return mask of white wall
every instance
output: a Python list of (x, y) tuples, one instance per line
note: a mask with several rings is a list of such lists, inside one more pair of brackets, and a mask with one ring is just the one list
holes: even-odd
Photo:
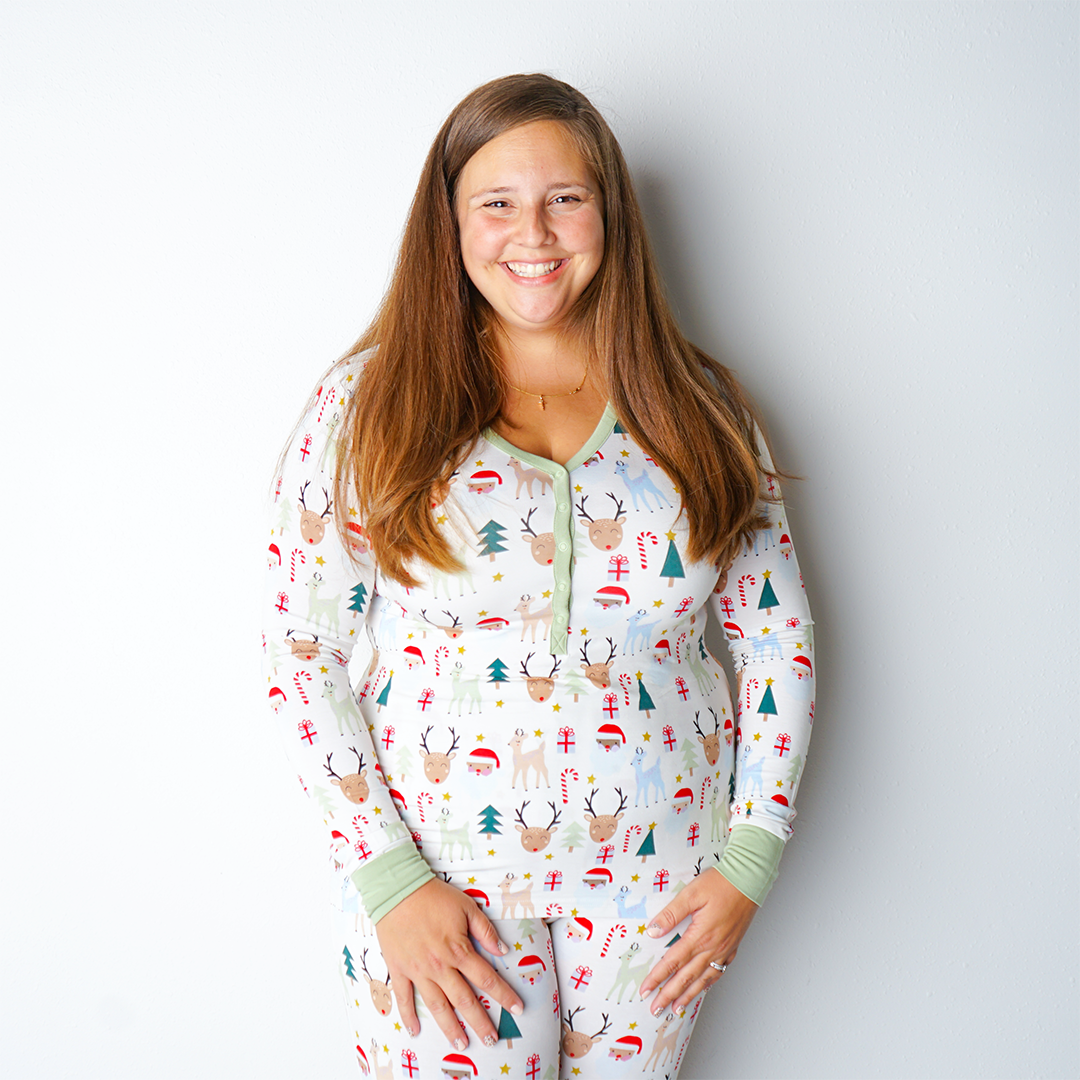
[(0, 13), (3, 325), (5, 699), (2, 748), (0, 1069), (10, 1078), (348, 1077), (354, 1075), (325, 929), (321, 839), (266, 722), (257, 672), (262, 493), (277, 450), (315, 377), (357, 334), (380, 294), (421, 159), (444, 113), (473, 85), (511, 71), (545, 69), (582, 87), (611, 118), (638, 179), (670, 289), (691, 336), (734, 366), (763, 405), (781, 461), (808, 478), (788, 498), (819, 627), (822, 695), (797, 832), (777, 886), (701, 1022), (683, 1077), (1069, 1077), (1078, 1073), (1076, 547), (1078, 57), (1076, 4), (383, 3), (7, 3)]

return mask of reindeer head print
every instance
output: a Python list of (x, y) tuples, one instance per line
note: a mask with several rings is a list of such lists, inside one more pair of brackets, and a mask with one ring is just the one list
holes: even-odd
[(589, 824), (589, 834), (592, 841), (598, 843), (603, 843), (611, 839), (617, 831), (619, 822), (622, 818), (627, 805), (627, 800), (619, 787), (614, 790), (620, 798), (620, 805), (614, 814), (608, 814), (596, 815), (592, 805), (592, 800), (599, 790), (594, 788), (586, 800), (586, 808), (585, 819)]
[(300, 530), (303, 540), (307, 543), (313, 545), (320, 543), (324, 538), (326, 527), (331, 515), (332, 502), (326, 489), (323, 489), (326, 505), (321, 515), (307, 509), (304, 500), (310, 481), (301, 486), (298, 502), (301, 511)]
[(698, 741), (702, 744), (707, 761), (710, 767), (716, 765), (720, 752), (720, 729), (719, 720), (715, 711), (709, 708), (714, 720), (714, 732), (707, 735), (702, 731), (698, 723), (699, 713), (695, 711), (695, 728), (698, 734)]
[(364, 977), (367, 982), (373, 1006), (380, 1015), (385, 1016), (389, 1015), (392, 1005), (391, 980), (389, 975), (383, 980), (376, 980), (369, 973), (366, 962), (366, 957), (369, 950), (365, 949), (361, 958), (361, 963)]
[(515, 827), (521, 834), (521, 843), (524, 850), (534, 853), (541, 851), (547, 847), (556, 828), (561, 812), (557, 810), (554, 802), (547, 803), (553, 809), (553, 818), (547, 827), (528, 826), (524, 819), (524, 812), (530, 801), (526, 799), (516, 814), (518, 823)]
[(340, 788), (341, 792), (348, 801), (358, 805), (364, 804), (369, 795), (369, 786), (366, 779), (367, 771), (364, 767), (363, 755), (353, 747), (349, 747), (359, 760), (356, 773), (339, 776), (333, 769), (331, 763), (332, 753), (327, 755), (326, 769), (331, 778), (331, 784)]
[(611, 683), (610, 674), (610, 668), (617, 651), (611, 637), (606, 639), (610, 647), (609, 656), (605, 662), (590, 662), (587, 649), (591, 641), (587, 639), (580, 651), (583, 661), (581, 667), (586, 677), (592, 685), (600, 689), (608, 689)]
[(428, 751), (426, 740), (433, 726), (428, 726), (421, 736), (421, 755), (423, 759), (425, 776), (429, 783), (439, 784), (445, 781), (449, 775), (452, 761), (456, 756), (455, 750), (458, 744), (458, 739), (453, 728), (449, 729), (452, 741), (449, 751), (444, 753)]
[(602, 1028), (591, 1036), (573, 1030), (573, 1021), (576, 1014), (583, 1010), (584, 1005), (567, 1013), (563, 1027), (562, 1047), (564, 1053), (570, 1058), (575, 1059), (584, 1057), (609, 1029), (610, 1023), (608, 1014), (602, 1013), (604, 1024)]
[(531, 554), (535, 561), (541, 565), (552, 565), (556, 548), (554, 532), (549, 532), (538, 534), (531, 528), (531, 518), (535, 508), (529, 510), (528, 517), (520, 519), (524, 526), (522, 539), (530, 544)]
[(521, 665), (522, 673), (526, 681), (528, 694), (534, 702), (541, 703), (550, 698), (553, 694), (557, 672), (561, 664), (561, 660), (556, 659), (547, 677), (532, 675), (528, 672), (527, 666), (534, 653), (530, 652)]
[(580, 518), (588, 523), (588, 535), (593, 546), (603, 551), (610, 551), (618, 548), (623, 538), (623, 526), (627, 520), (623, 513), (623, 503), (615, 497), (613, 493), (606, 493), (617, 504), (612, 518), (593, 519), (587, 512), (585, 505), (588, 496), (583, 496), (577, 507)]
[(290, 630), (286, 632), (286, 640), (289, 644), (292, 656), (310, 662), (319, 656), (320, 648), (317, 635), (311, 635), (315, 640), (292, 637), (294, 631)]

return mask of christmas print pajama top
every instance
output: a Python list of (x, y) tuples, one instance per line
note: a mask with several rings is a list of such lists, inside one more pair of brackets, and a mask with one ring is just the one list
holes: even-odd
[[(668, 944), (645, 935), (645, 926), (693, 876), (718, 869), (759, 903), (770, 882), (750, 883), (732, 857), (741, 837), (778, 852), (789, 835), (813, 717), (814, 658), (811, 619), (782, 503), (762, 502), (769, 522), (728, 568), (689, 560), (678, 494), (668, 476), (623, 432), (610, 406), (585, 446), (564, 466), (522, 451), (488, 430), (434, 511), (464, 569), (455, 575), (410, 567), (422, 585), (409, 589), (379, 574), (352, 508), (346, 508), (352, 560), (340, 544), (332, 516), (337, 427), (364, 363), (350, 357), (326, 373), (284, 456), (271, 507), (264, 646), (269, 702), (300, 780), (328, 831), (334, 905), (340, 912), (340, 973), (353, 1014), (360, 1071), (382, 1077), (519, 1077), (676, 1075), (700, 1001), (683, 1018), (652, 1018), (636, 989)], [(524, 1015), (499, 1017), (500, 1043), (455, 1055), (418, 1000), (423, 1034), (412, 1041), (392, 1014), (373, 924), (432, 870), (471, 896), (495, 924), (512, 953), (494, 961), (527, 1002)], [(735, 699), (703, 636), (709, 615), (721, 621), (738, 676)]]

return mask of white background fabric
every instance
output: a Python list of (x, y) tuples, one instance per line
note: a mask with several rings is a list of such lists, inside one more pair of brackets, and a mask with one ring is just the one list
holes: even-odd
[(19, 1078), (352, 1077), (323, 918), (323, 855), (309, 811), (274, 738), (254, 755), (252, 732), (265, 723), (256, 628), (264, 493), (282, 437), (313, 380), (349, 343), (377, 302), (421, 162), (442, 116), (473, 85), (514, 70), (546, 69), (580, 86), (610, 116), (636, 175), (670, 291), (692, 338), (733, 365), (762, 404), (779, 460), (809, 479), (785, 492), (817, 623), (822, 692), (799, 816), (778, 883), (705, 1016), (682, 1077), (1074, 1076), (1080, 1068), (1077, 1026), (1076, 570), (1076, 493), (1077, 5), (633, 3), (451, 4), (7, 2), (0, 13), (5, 331), (4, 738), (1, 756), (4, 1074)]

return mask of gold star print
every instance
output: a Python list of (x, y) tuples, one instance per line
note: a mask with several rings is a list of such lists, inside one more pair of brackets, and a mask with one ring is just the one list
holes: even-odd
[(381, 815), (382, 810), (379, 806), (373, 807), (373, 811), (376, 816)]
[(482, 467), (483, 465), (483, 461), (478, 459), (475, 463), (476, 468), (477, 467)]
[(637, 932), (639, 935), (643, 935), (645, 933), (646, 927), (643, 923), (638, 927)]
[(527, 880), (531, 879), (532, 875), (531, 872), (528, 872), (523, 875), (523, 879)]
[(496, 573), (493, 577), (493, 582), (501, 582), (503, 577), (502, 573)]
[(401, 1025), (399, 1022), (395, 1022), (394, 1027), (395, 1031), (400, 1031), (401, 1029)]
[(552, 705), (553, 711), (557, 713), (561, 711), (561, 705), (557, 703)]
[(325, 666), (320, 666), (320, 673), (325, 674), (328, 672), (328, 668)]
[(595, 783), (595, 775), (591, 775), (587, 777), (587, 781), (590, 785)]
[(543, 736), (543, 731), (540, 729), (536, 729), (534, 733), (535, 737), (539, 737), (538, 738)]
[(639, 680), (643, 679), (643, 672), (639, 671), (635, 673), (635, 678)]
[(383, 1052), (387, 1054), (389, 1054), (389, 1050), (388, 1045), (384, 1044), (383, 1048)]
[(675, 779), (677, 783), (682, 783), (682, 776), (681, 774), (677, 774)]
[(497, 700), (495, 703), (496, 707), (500, 707), (499, 708), (503, 707), (504, 702), (501, 700)]
[(775, 783), (778, 788), (782, 788), (783, 786), (783, 781), (778, 779)]
[(668, 531), (665, 535), (669, 541), (674, 541), (676, 535), (674, 531)]
[(572, 909), (571, 910), (571, 915), (572, 917), (576, 917), (578, 913), (578, 909), (574, 908)]
[(437, 524), (441, 525), (446, 523), (448, 519), (447, 515), (441, 514), (436, 517)]
[(316, 557), (315, 561), (317, 565), (321, 566), (325, 565), (325, 559), (320, 555)]
[[(576, 1076), (580, 1075), (581, 1071), (579, 1067), (572, 1067), (572, 1075)], [(623, 453), (627, 453), (625, 450)]]
[(663, 606), (663, 600), (656, 600), (652, 602), (654, 607), (659, 608)]
[(460, 646), (459, 645), (458, 650), (459, 655), (464, 654), (466, 650), (464, 646)]
[(516, 941), (514, 946), (515, 950), (520, 951), (523, 947), (521, 943)]
[(651, 830), (655, 830), (657, 826), (657, 822), (652, 822), (654, 823), (650, 823), (649, 828)]
[(762, 573), (763, 578), (767, 579), (771, 577), (771, 570), (766, 570)]
[(580, 632), (582, 636), (587, 636), (588, 632), (587, 628), (583, 628)]
[(550, 861), (553, 857), (553, 853), (549, 853), (545, 855), (545, 859)]
[(349, 636), (351, 636), (355, 634), (355, 629), (350, 629), (349, 634)]
[(494, 849), (489, 849), (487, 853), (489, 856), (494, 857), (496, 854), (496, 850)]
[(542, 598), (550, 598), (551, 594), (551, 590), (544, 590), (542, 593)]
[(761, 736), (761, 732), (755, 732), (753, 736), (753, 740), (756, 741), (760, 741)]
[(651, 733), (645, 732), (643, 735), (643, 741), (648, 742), (651, 740)]
[(801, 650), (803, 647), (803, 643), (801, 642), (797, 642), (795, 646), (797, 650)]
[(476, 737), (476, 741), (479, 742), (483, 742), (485, 736), (482, 734), (478, 734)]
[(771, 677), (767, 677), (765, 681), (767, 686), (771, 686), (775, 680)]
[(353, 517), (357, 516), (358, 511), (354, 507), (349, 507), (348, 512), (349, 516)]
[(761, 633), (765, 635), (771, 633), (771, 628), (770, 628), (766, 626), (761, 629)]
[(747, 812), (751, 810), (753, 805), (752, 800), (747, 800), (746, 805)]
[(575, 485), (575, 492), (580, 493), (581, 493), (583, 489), (581, 485), (579, 485), (581, 484)]
[(636, 874), (631, 876), (631, 881), (636, 883), (639, 879), (639, 876), (640, 875)]
[(450, 801), (452, 797), (450, 791), (445, 791), (442, 796), (444, 801)]
[(502, 1065), (500, 1070), (502, 1074), (508, 1074), (510, 1070), (509, 1064)]
[(486, 616), (487, 615), (487, 611), (486, 610), (482, 610), (478, 612), (478, 617), (482, 618)]
[(625, 449), (621, 451), (621, 456), (624, 457), (629, 457), (630, 455), (629, 451)]
[(408, 640), (412, 640), (414, 636), (415, 635), (411, 632), (407, 634), (407, 638)]
[(637, 1022), (631, 1022), (628, 1026), (630, 1030), (634, 1030), (637, 1026)]

